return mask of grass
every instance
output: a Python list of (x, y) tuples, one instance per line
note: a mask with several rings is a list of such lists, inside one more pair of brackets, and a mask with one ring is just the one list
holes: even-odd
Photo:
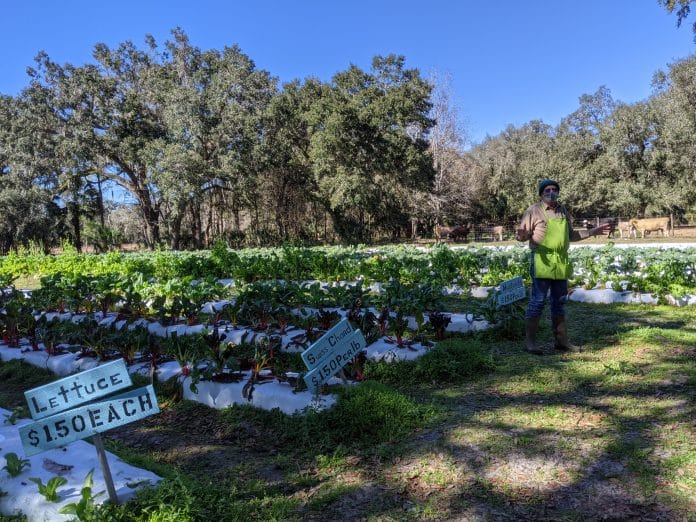
[[(448, 520), (452, 519), (575, 520), (696, 520), (696, 365), (696, 315), (693, 308), (568, 303), (571, 340), (584, 346), (584, 352), (537, 357), (522, 352), (520, 339), (496, 330), (451, 337), (442, 350), (459, 362), (449, 366), (436, 354), (418, 365), (393, 366), (393, 372), (377, 364), (367, 372), (374, 379), (343, 391), (336, 409), (299, 418), (238, 406), (219, 411), (197, 404), (172, 400), (172, 388), (162, 385), (158, 390), (162, 413), (108, 434), (108, 448), (133, 464), (152, 470), (165, 478), (159, 488), (145, 491), (126, 506), (104, 508), (101, 520), (145, 521), (252, 520)], [(19, 362), (0, 363), (0, 406), (11, 409), (23, 404), (23, 391), (56, 378)], [(550, 343), (550, 322), (545, 319), (540, 336), (543, 343)]]

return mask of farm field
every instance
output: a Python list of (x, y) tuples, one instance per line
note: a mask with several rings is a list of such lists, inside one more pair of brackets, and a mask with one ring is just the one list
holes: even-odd
[[(696, 391), (696, 321), (692, 310), (660, 306), (569, 304), (572, 335), (586, 347), (583, 353), (537, 358), (522, 353), (519, 339), (507, 339), (496, 329), (458, 338), (457, 345), (475, 345), (492, 358), (496, 369), (473, 377), (451, 375), (449, 379), (419, 383), (407, 378), (411, 362), (375, 368), (366, 383), (345, 393), (334, 410), (306, 417), (291, 417), (239, 406), (220, 411), (176, 399), (177, 391), (162, 383), (157, 391), (163, 413), (109, 433), (107, 447), (129, 462), (151, 470), (165, 478), (159, 488), (141, 494), (127, 507), (106, 507), (112, 520), (153, 520), (148, 513), (158, 512), (161, 520), (349, 520), (498, 519), (587, 520), (606, 518), (644, 520), (687, 520), (693, 515), (696, 486), (696, 454), (693, 398)], [(53, 378), (17, 361), (1, 364), (0, 406), (11, 409), (23, 404), (23, 390)]]
[[(458, 252), (440, 248), (424, 253), (407, 251), (329, 252), (317, 257), (297, 249), (245, 254), (216, 253), (217, 258), (155, 256), (155, 260), (107, 258), (107, 262), (154, 271), (150, 281), (115, 280), (104, 273), (105, 262), (73, 256), (50, 266), (30, 300), (47, 312), (60, 307), (133, 325), (146, 317), (164, 331), (211, 326), (220, 334), (238, 321), (262, 333), (307, 316), (287, 314), (299, 303), (317, 305), (322, 319), (337, 321), (328, 309), (340, 304), (372, 341), (387, 333), (396, 353), (411, 354), (406, 337), (430, 347), (422, 357), (370, 358), (360, 367), (348, 366), (357, 386), (329, 386), (337, 401), (332, 409), (291, 416), (239, 404), (219, 410), (183, 400), (180, 378), (155, 382), (161, 413), (106, 433), (107, 448), (127, 462), (164, 478), (157, 488), (141, 490), (127, 506), (103, 506), (93, 520), (430, 520), (471, 519), (590, 520), (597, 519), (688, 520), (695, 508), (696, 455), (693, 395), (696, 387), (696, 321), (693, 306), (568, 303), (572, 339), (585, 347), (581, 353), (535, 357), (522, 352), (521, 306), (496, 310), (467, 293), (524, 274), (524, 249)], [(694, 295), (693, 250), (620, 250), (601, 248), (575, 252), (578, 289), (627, 295), (648, 295), (661, 303)], [(35, 337), (22, 344), (31, 356), (47, 348), (61, 354), (60, 335), (80, 339), (84, 356), (135, 358), (131, 347), (111, 345), (100, 331), (86, 324), (89, 335), (39, 316), (38, 328), (27, 327), (26, 298), (17, 297), (3, 312), (3, 325), (19, 327), (5, 342), (26, 331)], [(0, 407), (13, 411), (25, 404), (23, 392), (57, 377), (15, 359), (0, 363)], [(190, 345), (182, 343), (193, 335), (169, 339), (169, 355), (190, 371), (211, 358), (192, 353), (222, 341), (208, 333)], [(438, 332), (435, 311), (476, 315), (491, 321), (490, 329)], [(200, 270), (199, 278), (223, 264), (233, 279), (232, 293), (208, 279), (178, 279), (179, 270)], [(227, 359), (212, 373), (197, 375), (200, 383), (240, 370)], [(291, 281), (313, 276), (335, 281), (332, 285)], [(296, 358), (280, 358), (282, 369), (298, 370)], [(285, 276), (288, 282), (267, 284), (259, 275)], [(259, 361), (259, 345), (249, 344), (245, 353)], [(541, 340), (551, 343), (547, 316)], [(305, 325), (305, 347), (315, 326)], [(369, 319), (368, 304), (383, 319)], [(343, 285), (352, 273), (361, 284)], [(73, 276), (65, 278), (65, 265), (74, 267)], [(109, 330), (110, 340), (126, 336)], [(112, 308), (119, 300), (129, 307)]]

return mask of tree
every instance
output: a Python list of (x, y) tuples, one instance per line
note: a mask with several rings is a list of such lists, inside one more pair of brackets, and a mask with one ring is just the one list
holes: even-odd
[(617, 105), (607, 87), (601, 85), (594, 94), (584, 94), (579, 97), (579, 107), (573, 113), (562, 119), (555, 133), (555, 153), (558, 166), (559, 176), (563, 181), (563, 199), (576, 216), (592, 216), (609, 212), (611, 202), (615, 200), (612, 194), (616, 180), (609, 173), (609, 164), (606, 145), (601, 138), (601, 133)]
[(689, 210), (696, 202), (696, 54), (670, 64), (667, 73), (660, 71), (655, 75), (654, 82), (655, 93), (652, 102), (659, 124), (656, 148), (663, 163), (663, 170), (669, 174), (670, 191), (669, 200), (671, 209), (676, 212)]
[(27, 104), (13, 97), (3, 96), (0, 99), (0, 216), (0, 252), (4, 253), (21, 245), (28, 246), (33, 243), (39, 245), (45, 250), (60, 241), (61, 235), (65, 233), (63, 222), (63, 213), (54, 200), (50, 187), (51, 174), (46, 161), (39, 161), (32, 153), (37, 137), (27, 125)]
[(182, 219), (189, 213), (195, 246), (202, 245), (201, 204), (205, 183), (212, 179), (226, 179), (234, 186), (242, 185), (240, 179), (253, 174), (252, 152), (261, 134), (260, 115), (274, 91), (274, 84), (267, 73), (256, 70), (252, 61), (235, 46), (219, 51), (203, 52), (191, 45), (183, 31), (175, 29), (165, 51), (160, 51), (153, 37), (146, 37), (147, 49), (143, 52), (127, 41), (113, 50), (103, 44), (96, 45), (94, 51), (95, 64), (81, 67), (59, 66), (42, 53), (37, 59), (37, 69), (31, 72), (36, 86), (50, 91), (54, 114), (61, 114), (72, 155), (79, 158), (82, 172), (93, 172), (120, 185), (136, 199), (146, 227), (148, 245), (155, 246), (161, 240), (160, 221), (163, 216), (172, 238), (171, 246), (178, 249)]
[[(658, 4), (665, 8), (671, 15), (676, 9), (677, 21), (677, 27), (680, 27), (683, 21), (690, 15), (692, 0), (658, 0)], [(695, 21), (692, 27), (694, 35), (694, 41), (696, 44), (696, 23)]]
[(482, 180), (485, 189), (480, 191), (473, 206), (477, 208), (475, 217), (477, 221), (486, 220), (510, 220), (519, 215), (537, 198), (536, 189), (539, 180), (546, 177), (559, 178), (560, 170), (555, 158), (555, 145), (553, 128), (539, 120), (534, 120), (519, 128), (510, 125), (504, 132), (495, 137), (489, 137), (471, 152), (475, 177)]
[(259, 216), (267, 215), (272, 219), (266, 224), (259, 223), (260, 229), (273, 227), (276, 231), (272, 235), (283, 241), (291, 239), (305, 240), (318, 238), (327, 232), (318, 228), (325, 208), (316, 196), (318, 191), (313, 173), (310, 155), (311, 133), (309, 118), (314, 106), (327, 91), (327, 86), (315, 79), (308, 79), (304, 82), (294, 81), (284, 85), (282, 91), (272, 99), (265, 113), (263, 125), (264, 133), (258, 163), (263, 166), (255, 188), (254, 202), (267, 212), (258, 212)]
[(410, 191), (427, 191), (433, 175), (432, 159), (427, 150), (426, 133), (433, 123), (429, 116), (431, 86), (420, 77), (417, 70), (405, 69), (403, 56), (374, 57), (371, 72), (365, 72), (354, 66), (334, 76), (331, 84), (314, 105), (308, 119), (311, 131), (310, 157), (316, 185), (316, 198), (321, 201), (332, 217), (336, 231), (347, 241), (364, 242), (369, 240), (373, 232), (381, 228), (394, 232), (409, 226), (408, 201), (399, 192), (398, 187)]
[(148, 145), (165, 134), (147, 80), (156, 67), (156, 58), (153, 54), (153, 41), (149, 53), (138, 51), (132, 43), (126, 42), (113, 51), (103, 44), (95, 45), (94, 56), (98, 64), (76, 67), (69, 64), (62, 66), (55, 63), (43, 52), (36, 58), (37, 68), (30, 71), (34, 88), (49, 90), (53, 113), (59, 116), (65, 129), (63, 140), (67, 152), (77, 156), (84, 171), (99, 172), (104, 178), (112, 180), (132, 194), (137, 200), (146, 225), (148, 245), (158, 244), (160, 238), (159, 227), (160, 201), (158, 191), (152, 180), (148, 163)]
[(452, 101), (451, 77), (433, 73), (430, 81), (433, 86), (431, 118), (435, 123), (428, 133), (429, 146), (433, 159), (435, 172), (432, 189), (428, 195), (428, 215), (430, 224), (461, 223), (471, 216), (473, 195), (480, 189), (480, 183), (473, 179), (472, 170), (468, 168), (468, 163), (464, 156), (463, 150), (466, 140), (465, 133), (459, 121), (457, 111)]
[(262, 117), (276, 90), (275, 83), (267, 72), (256, 69), (254, 63), (236, 46), (203, 52), (192, 46), (182, 29), (172, 31), (173, 40), (166, 43), (168, 60), (163, 63), (152, 83), (166, 135), (151, 146), (154, 179), (160, 189), (171, 227), (173, 248), (178, 248), (181, 222), (188, 209), (192, 228), (194, 246), (200, 248), (203, 242), (202, 237), (201, 210), (206, 187), (215, 187), (209, 181), (216, 180), (235, 193), (237, 199), (243, 198), (249, 185), (248, 180), (259, 175), (255, 159), (262, 135)]

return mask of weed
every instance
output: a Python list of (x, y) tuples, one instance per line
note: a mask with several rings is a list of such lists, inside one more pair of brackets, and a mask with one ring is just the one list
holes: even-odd
[(643, 372), (639, 366), (633, 363), (625, 361), (619, 361), (616, 365), (612, 364), (604, 364), (604, 373), (610, 376), (627, 375), (633, 375), (642, 374)]
[(467, 338), (451, 338), (440, 343), (434, 348), (418, 359), (412, 362), (407, 361), (398, 363), (374, 362), (366, 365), (365, 377), (396, 385), (410, 384), (420, 382), (459, 383), (473, 378), (478, 375), (489, 373), (495, 369), (495, 364), (492, 358), (481, 345), (479, 341)]
[(26, 408), (22, 406), (18, 406), (12, 410), (11, 414), (5, 416), (5, 423), (8, 423), (14, 426), (19, 418), (20, 418), (26, 415)]

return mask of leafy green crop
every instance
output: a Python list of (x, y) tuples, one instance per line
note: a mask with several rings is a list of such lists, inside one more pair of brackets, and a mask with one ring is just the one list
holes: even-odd
[(58, 502), (60, 499), (56, 489), (64, 485), (68, 482), (66, 478), (58, 476), (54, 476), (48, 480), (46, 484), (44, 485), (41, 479), (36, 477), (30, 477), (29, 480), (37, 484), (39, 492), (48, 502)]
[(95, 507), (95, 499), (104, 492), (93, 494), (92, 490), (94, 485), (93, 478), (93, 474), (94, 470), (92, 468), (87, 475), (83, 483), (81, 490), (81, 496), (79, 501), (64, 505), (59, 511), (59, 513), (68, 515), (73, 514), (77, 516), (78, 520), (83, 521), (92, 520), (96, 510)]
[(30, 467), (30, 459), (25, 459), (19, 458), (17, 454), (13, 452), (5, 454), (6, 464), (2, 469), (6, 470), (11, 477), (15, 477), (22, 473), (23, 469)]

